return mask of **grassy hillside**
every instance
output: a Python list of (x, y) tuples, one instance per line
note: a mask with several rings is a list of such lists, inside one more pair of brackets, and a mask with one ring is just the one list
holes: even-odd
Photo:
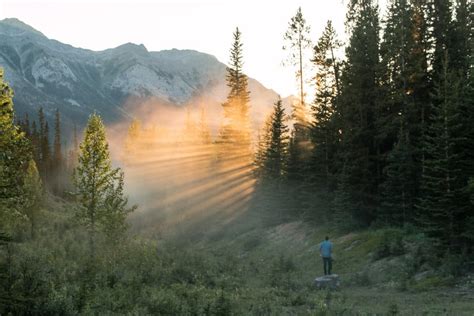
[[(123, 314), (130, 315), (371, 315), (412, 315), (416, 314), (437, 315), (472, 315), (474, 308), (474, 284), (468, 277), (456, 278), (440, 268), (435, 271), (428, 261), (430, 255), (423, 252), (425, 239), (408, 231), (390, 230), (377, 230), (340, 234), (308, 222), (288, 219), (276, 221), (271, 213), (247, 212), (226, 223), (222, 219), (208, 220), (207, 225), (190, 220), (153, 238), (140, 234), (114, 245), (106, 240), (100, 241), (94, 259), (88, 253), (87, 236), (74, 221), (72, 215), (73, 204), (52, 198), (42, 213), (43, 219), (36, 240), (31, 240), (26, 236), (20, 237), (6, 251), (7, 275), (12, 284), (8, 290), (18, 299), (13, 307), (14, 314), (109, 315)], [(341, 276), (342, 286), (339, 291), (317, 291), (312, 284), (313, 279), (321, 274), (322, 266), (315, 247), (326, 235), (330, 235), (335, 246), (334, 272)]]

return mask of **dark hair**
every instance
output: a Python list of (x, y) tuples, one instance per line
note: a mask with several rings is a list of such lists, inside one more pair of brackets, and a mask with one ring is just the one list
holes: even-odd
[(325, 240), (329, 240), (329, 237), (327, 236), (326, 235)]

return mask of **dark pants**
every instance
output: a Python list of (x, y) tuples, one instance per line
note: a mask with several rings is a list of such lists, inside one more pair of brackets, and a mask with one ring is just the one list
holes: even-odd
[(331, 275), (332, 265), (332, 258), (330, 257), (323, 257), (324, 274), (327, 275)]

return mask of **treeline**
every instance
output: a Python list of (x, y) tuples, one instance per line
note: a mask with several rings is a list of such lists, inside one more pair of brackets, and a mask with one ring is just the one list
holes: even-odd
[[(473, 203), (474, 161), (474, 107), (472, 65), (473, 33), (473, 6), (470, 1), (392, 0), (384, 17), (380, 17), (377, 2), (373, 0), (354, 0), (349, 2), (346, 24), (350, 37), (345, 49), (345, 59), (339, 59), (336, 54), (341, 44), (330, 21), (314, 46), (311, 60), (317, 71), (311, 82), (317, 87), (312, 103), (297, 104), (292, 116), (296, 123), (290, 135), (286, 118), (280, 100), (276, 102), (273, 113), (260, 137), (256, 162), (257, 170), (262, 184), (283, 183), (287, 194), (293, 196), (294, 212), (308, 214), (321, 221), (337, 223), (338, 227), (347, 230), (375, 225), (396, 226), (415, 225), (437, 240), (452, 253), (471, 252), (474, 240), (474, 207)], [(290, 40), (288, 47), (304, 48), (309, 29), (300, 9), (292, 20), (285, 38)], [(315, 204), (317, 200), (324, 200), (326, 204)], [(297, 69), (297, 79), (303, 74)]]
[(37, 120), (31, 120), (28, 114), (24, 115), (23, 119), (18, 120), (17, 124), (28, 140), (30, 144), (33, 159), (37, 166), (42, 181), (48, 189), (57, 195), (66, 196), (67, 192), (72, 190), (72, 177), (74, 169), (77, 165), (77, 161), (79, 148), (79, 142), (76, 125), (74, 126), (72, 144), (72, 146), (64, 146), (64, 140), (61, 129), (61, 117), (58, 108), (55, 113), (54, 126), (53, 134), (50, 132), (48, 120), (46, 120), (44, 110), (40, 106), (37, 116)]
[[(122, 231), (125, 227), (125, 215), (135, 208), (127, 208), (127, 200), (124, 196), (124, 175), (120, 168), (112, 168), (111, 160), (104, 126), (100, 117), (96, 114), (91, 115), (84, 133), (84, 140), (78, 145), (77, 132), (74, 133), (74, 147), (69, 152), (67, 160), (63, 154), (61, 144), (60, 117), (59, 111), (56, 111), (53, 150), (51, 151), (49, 139), (49, 128), (41, 107), (38, 113), (38, 126), (34, 120), (31, 125), (27, 116), (16, 124), (14, 118), (13, 91), (3, 80), (3, 71), (0, 67), (0, 146), (2, 150), (0, 158), (0, 216), (1, 222), (0, 231), (15, 234), (17, 226), (27, 221), (34, 227), (34, 222), (46, 196), (46, 191), (50, 186), (52, 193), (64, 194), (67, 185), (71, 186), (68, 197), (77, 203), (76, 216), (89, 229), (92, 240), (99, 226), (108, 233)], [(71, 176), (71, 181), (65, 179), (65, 175)], [(108, 219), (102, 223), (103, 217)]]

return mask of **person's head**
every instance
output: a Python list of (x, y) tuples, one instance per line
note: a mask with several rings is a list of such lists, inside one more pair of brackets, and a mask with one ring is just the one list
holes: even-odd
[(327, 237), (326, 235), (325, 240), (328, 241), (329, 239), (328, 235)]

